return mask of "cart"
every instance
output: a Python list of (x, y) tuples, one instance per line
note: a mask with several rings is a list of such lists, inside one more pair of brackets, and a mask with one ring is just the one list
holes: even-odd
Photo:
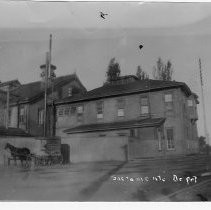
[(37, 138), (36, 141), (36, 146), (31, 156), (32, 161), (35, 166), (46, 166), (58, 164), (62, 164), (63, 160), (62, 161), (61, 148), (61, 139), (58, 137), (43, 137), (41, 138)]

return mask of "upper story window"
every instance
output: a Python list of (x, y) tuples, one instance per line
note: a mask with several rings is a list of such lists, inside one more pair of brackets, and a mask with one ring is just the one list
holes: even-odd
[(146, 96), (142, 97), (141, 98), (141, 115), (144, 115), (149, 114), (149, 104), (148, 97)]
[(118, 117), (124, 117), (125, 113), (124, 114), (125, 104), (125, 100), (123, 99), (118, 99), (117, 102), (117, 113)]
[(38, 124), (41, 125), (44, 123), (44, 110), (42, 109), (38, 109)]
[(103, 117), (103, 103), (104, 102), (100, 101), (96, 103), (97, 114), (97, 118), (100, 119), (104, 118)]
[(68, 90), (68, 96), (72, 96), (72, 87), (69, 87)]
[(64, 111), (64, 115), (69, 115), (70, 113), (70, 107), (65, 107)]
[(20, 123), (24, 123), (25, 115), (25, 110), (23, 106), (21, 109), (20, 107), (20, 114), (19, 119)]
[(167, 111), (173, 111), (173, 95), (170, 93), (167, 94), (166, 93), (164, 99), (165, 97), (165, 107)]
[(64, 114), (64, 108), (62, 107), (60, 108), (58, 108), (57, 111), (57, 116), (63, 116)]
[(78, 106), (77, 109), (77, 113), (79, 114), (83, 114), (83, 106)]
[(172, 95), (173, 94), (165, 94), (165, 102), (173, 102)]
[(77, 106), (77, 119), (78, 123), (82, 123), (83, 119), (83, 116), (84, 108), (81, 104), (80, 106)]
[(189, 107), (193, 107), (193, 100), (189, 99), (187, 100), (188, 106)]

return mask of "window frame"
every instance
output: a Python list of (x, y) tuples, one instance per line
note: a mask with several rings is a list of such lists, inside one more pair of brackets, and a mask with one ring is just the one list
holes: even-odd
[[(141, 116), (146, 116), (150, 114), (149, 103), (149, 97), (146, 95), (142, 95), (144, 96), (140, 96), (140, 106)], [(142, 108), (147, 108), (147, 112), (145, 112), (147, 113), (143, 112)], [(144, 103), (143, 102), (143, 101), (141, 100), (146, 99), (148, 100)]]
[[(84, 112), (84, 106), (82, 105), (77, 105), (76, 110), (77, 114), (83, 114)], [(81, 112), (80, 109), (79, 108), (81, 108)]]
[(96, 111), (97, 119), (103, 119), (104, 117), (104, 101), (97, 101), (96, 104)]
[[(175, 112), (174, 107), (174, 93), (171, 91), (168, 91), (164, 92), (164, 105), (165, 115), (169, 117), (174, 117)], [(171, 100), (166, 100), (166, 96), (169, 95), (171, 95)]]
[[(84, 105), (82, 104), (76, 106), (77, 119), (77, 123), (81, 124), (82, 123), (83, 123), (84, 107)], [(79, 111), (80, 109), (79, 108), (81, 107), (81, 111)]]
[(64, 116), (64, 107), (58, 107), (57, 112), (57, 116), (60, 117)]
[[(187, 99), (187, 106), (189, 107), (193, 107), (194, 104), (192, 99)], [(191, 106), (190, 103), (189, 102), (191, 102)]]
[(124, 117), (125, 117), (125, 105), (126, 101), (125, 98), (121, 98), (117, 99), (116, 103), (117, 101), (117, 117), (121, 118)]
[(71, 97), (72, 95), (73, 88), (72, 87), (68, 87), (68, 97)]
[[(20, 124), (24, 124), (25, 122), (25, 109), (26, 108), (22, 107), (20, 108), (19, 121)], [(22, 112), (23, 110), (23, 114)]]
[(65, 116), (69, 116), (71, 111), (71, 107), (69, 106), (65, 106), (67, 107), (64, 107), (63, 115)]
[[(175, 134), (174, 129), (173, 127), (167, 127), (166, 130), (166, 138), (167, 150), (175, 150), (176, 149), (175, 144), (175, 139), (174, 132)], [(168, 136), (168, 130), (172, 130), (172, 138), (169, 142)], [(171, 145), (171, 147), (168, 146)], [(170, 145), (169, 143), (170, 141)], [(173, 148), (172, 146), (173, 144)]]

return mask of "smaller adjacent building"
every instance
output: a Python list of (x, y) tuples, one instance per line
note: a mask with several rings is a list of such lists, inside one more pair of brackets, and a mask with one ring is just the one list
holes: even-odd
[(198, 102), (197, 97), (185, 83), (173, 81), (145, 80), (139, 80), (136, 76), (128, 75), (106, 84), (100, 87), (82, 94), (68, 97), (55, 102), (57, 119), (56, 124), (56, 135), (62, 136), (62, 142), (70, 146), (70, 161), (75, 162), (88, 161), (125, 160), (137, 158), (173, 156), (182, 155), (193, 154), (198, 152), (197, 115), (197, 106)]
[[(44, 132), (44, 81), (38, 81), (25, 84), (21, 84), (16, 80), (12, 81), (16, 86), (10, 84), (9, 95), (9, 119), (8, 126), (12, 128), (19, 128), (23, 130), (31, 135), (36, 136), (43, 136)], [(56, 77), (53, 81), (49, 82), (49, 86), (47, 90), (48, 100), (47, 117), (48, 125), (47, 129), (47, 134), (51, 136), (55, 134), (54, 101), (55, 100), (61, 99), (85, 92), (86, 88), (82, 84), (76, 74), (72, 74)], [(1, 109), (4, 109), (3, 115), (1, 118), (1, 124), (5, 125), (5, 117), (7, 110), (6, 101), (2, 102)], [(0, 92), (2, 87), (6, 87), (7, 84), (12, 82), (6, 82), (0, 84)], [(5, 89), (3, 93), (1, 93), (5, 95), (4, 99), (8, 97), (4, 94), (6, 94), (7, 89)]]

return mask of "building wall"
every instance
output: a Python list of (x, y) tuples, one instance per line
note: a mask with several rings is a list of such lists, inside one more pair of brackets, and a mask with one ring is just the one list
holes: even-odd
[[(191, 153), (197, 151), (196, 146), (197, 148), (198, 143), (197, 128), (196, 124), (192, 125), (188, 114), (187, 97), (180, 88), (166, 90), (159, 91), (143, 94), (138, 94), (130, 95), (122, 97), (116, 97), (103, 99), (104, 105), (104, 115), (103, 119), (97, 119), (96, 106), (97, 100), (81, 103), (77, 103), (65, 105), (61, 105), (56, 108), (58, 109), (68, 107), (83, 105), (84, 107), (84, 112), (82, 122), (79, 123), (77, 120), (77, 113), (70, 113), (67, 115), (57, 116), (57, 121), (56, 125), (57, 129), (57, 135), (67, 138), (68, 134), (64, 134), (63, 130), (82, 124), (104, 123), (136, 119), (140, 119), (144, 117), (141, 116), (140, 101), (140, 96), (149, 96), (150, 100), (150, 108), (152, 117), (162, 117), (166, 118), (164, 125), (164, 139), (165, 139), (162, 143), (162, 150), (157, 155), (161, 154), (164, 150), (166, 155), (174, 155)], [(152, 139), (148, 139), (145, 143), (143, 150), (148, 150), (145, 148), (149, 148), (148, 155), (151, 156), (156, 154), (157, 142)], [(117, 117), (117, 103), (116, 101), (120, 98), (125, 98), (125, 117)], [(174, 140), (175, 149), (167, 149), (167, 128), (173, 128)], [(164, 94), (172, 93), (173, 99), (173, 112), (168, 112), (166, 111)], [(96, 138), (100, 136), (98, 132), (92, 134), (88, 133), (86, 134), (87, 138), (91, 137)], [(119, 131), (113, 131), (114, 136), (118, 136)], [(190, 134), (188, 138), (186, 130), (187, 126)], [(111, 132), (106, 132), (106, 136), (110, 136)], [(186, 107), (186, 110), (184, 110), (184, 103)], [(72, 139), (71, 135), (69, 135), (69, 139)], [(196, 104), (193, 105), (196, 107)]]
[[(111, 160), (120, 161), (126, 161), (127, 159), (127, 153), (125, 148), (127, 147), (128, 141), (128, 137), (107, 137), (109, 136), (103, 137), (96, 137), (78, 136), (72, 135), (71, 138), (67, 137), (68, 138), (62, 138), (62, 144), (68, 144), (70, 147), (70, 162), (74, 163), (81, 162), (103, 161), (113, 161)], [(112, 148), (111, 146), (112, 143)]]
[[(40, 109), (44, 109), (44, 99), (42, 98), (37, 101), (29, 103), (16, 105), (10, 106), (11, 114), (10, 122), (10, 127), (18, 127), (30, 133), (31, 135), (36, 136), (43, 136), (43, 124), (39, 124), (38, 121), (38, 110)], [(68, 96), (68, 88), (71, 87), (73, 88), (73, 94), (77, 93), (81, 91), (80, 88), (84, 91), (84, 87), (83, 89), (80, 84), (76, 81), (73, 81), (68, 84), (62, 87), (53, 93), (54, 97), (59, 98), (63, 98)], [(20, 109), (24, 107), (25, 113), (24, 122), (20, 122)], [(48, 95), (49, 102), (51, 102), (50, 100), (52, 93)], [(0, 115), (1, 119), (3, 116), (1, 117), (1, 113)], [(5, 110), (5, 106), (3, 109)]]

